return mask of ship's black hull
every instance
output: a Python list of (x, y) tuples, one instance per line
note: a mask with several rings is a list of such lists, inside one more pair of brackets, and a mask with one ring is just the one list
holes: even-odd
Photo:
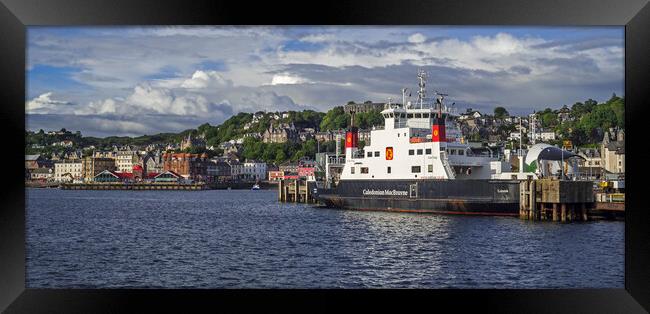
[(316, 197), (325, 205), (329, 207), (359, 210), (370, 210), (408, 212), (449, 214), (484, 215), (498, 215), (517, 216), (519, 212), (519, 181), (515, 180), (423, 180), (380, 180), (376, 181), (358, 180), (342, 180), (335, 189), (318, 189)]

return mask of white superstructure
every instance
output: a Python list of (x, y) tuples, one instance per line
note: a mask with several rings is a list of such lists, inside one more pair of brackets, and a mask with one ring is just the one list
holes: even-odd
[(443, 103), (445, 94), (437, 93), (433, 105), (425, 95), (426, 73), (421, 71), (418, 75), (419, 83), (418, 99), (414, 104), (406, 100), (406, 89), (402, 90), (404, 104), (387, 104), (381, 113), (386, 121), (384, 127), (371, 130), (371, 144), (360, 150), (356, 146), (358, 135), (354, 126), (346, 135), (346, 158), (341, 180), (441, 179), (524, 179), (533, 173), (511, 173), (510, 162), (502, 161), (488, 149), (480, 154), (471, 149), (454, 120), (455, 112)]

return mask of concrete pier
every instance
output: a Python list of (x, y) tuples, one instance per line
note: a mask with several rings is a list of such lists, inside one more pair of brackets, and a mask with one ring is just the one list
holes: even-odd
[(571, 181), (544, 179), (537, 180), (528, 180), (520, 182), (520, 208), (519, 217), (523, 219), (535, 221), (575, 222), (580, 221), (586, 221), (594, 219), (620, 219), (624, 218), (624, 203), (608, 203), (596, 202), (593, 189), (593, 183), (589, 181)]
[(71, 183), (65, 183), (60, 185), (60, 188), (64, 190), (203, 190), (208, 189), (207, 185), (198, 183), (190, 184), (168, 183), (127, 183), (115, 182), (113, 183), (79, 183), (75, 184)]
[(278, 182), (278, 201), (283, 202), (306, 203), (312, 203), (314, 204), (318, 202), (313, 196), (312, 189), (315, 188), (315, 182), (310, 182), (303, 180), (282, 180)]

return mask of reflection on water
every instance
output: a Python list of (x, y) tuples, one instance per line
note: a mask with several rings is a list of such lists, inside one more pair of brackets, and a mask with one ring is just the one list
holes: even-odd
[(476, 217), (353, 211), (325, 209), (298, 204), (283, 204), (275, 201), (277, 194), (273, 191), (66, 191), (51, 189), (31, 189), (27, 194), (27, 286), (31, 288), (57, 287), (61, 288), (82, 287), (258, 288), (369, 287), (472, 288), (623, 288), (623, 222), (597, 222), (570, 224), (536, 223), (503, 217)]

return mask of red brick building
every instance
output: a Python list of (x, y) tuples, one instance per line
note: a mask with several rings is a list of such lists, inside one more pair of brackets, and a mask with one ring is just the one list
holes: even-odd
[(163, 153), (163, 171), (172, 171), (179, 174), (185, 178), (200, 181), (209, 181), (207, 169), (208, 167), (208, 157), (205, 153), (201, 154), (179, 153)]

